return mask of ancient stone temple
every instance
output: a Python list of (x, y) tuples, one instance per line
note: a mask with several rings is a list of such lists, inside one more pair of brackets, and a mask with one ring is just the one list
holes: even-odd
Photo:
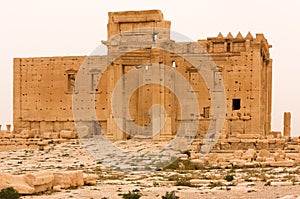
[[(244, 38), (240, 33), (234, 38), (230, 33), (226, 36), (220, 35), (195, 42), (176, 42), (170, 38), (171, 22), (163, 19), (163, 14), (158, 10), (151, 10), (147, 11), (109, 12), (108, 31), (108, 39), (102, 43), (107, 46), (108, 52), (106, 56), (81, 56), (18, 58), (14, 59), (14, 132), (19, 134), (23, 130), (31, 130), (38, 133), (56, 133), (66, 130), (75, 132), (73, 96), (77, 94), (75, 83), (80, 68), (84, 65), (86, 77), (85, 86), (95, 105), (94, 107), (83, 105), (77, 108), (86, 111), (92, 110), (96, 112), (97, 117), (87, 117), (81, 121), (86, 131), (98, 134), (104, 132), (111, 140), (118, 140), (130, 137), (126, 132), (126, 128), (121, 130), (116, 124), (111, 105), (114, 88), (123, 75), (134, 69), (142, 67), (146, 70), (153, 65), (166, 66), (181, 74), (192, 87), (191, 91), (197, 96), (199, 113), (198, 119), (199, 123), (198, 137), (203, 137), (208, 128), (214, 113), (211, 102), (210, 89), (207, 83), (192, 64), (181, 56), (171, 51), (167, 51), (156, 47), (179, 48), (185, 53), (196, 53), (196, 46), (201, 46), (204, 53), (208, 53), (218, 69), (213, 73), (221, 76), (226, 98), (225, 111), (225, 121), (221, 131), (223, 137), (234, 137), (251, 135), (264, 136), (270, 134), (271, 120), (272, 71), (272, 63), (269, 52), (270, 46), (263, 34), (256, 34), (254, 38), (249, 32)], [(164, 106), (165, 116), (165, 122), (163, 128), (159, 131), (158, 138), (169, 138), (176, 134), (181, 122), (190, 118), (182, 113), (183, 105), (179, 103), (175, 94), (168, 88), (155, 84), (145, 84), (134, 91), (128, 104), (132, 122), (147, 129), (151, 121), (150, 109), (155, 103)], [(108, 66), (104, 72), (97, 67), (98, 62), (104, 63)], [(135, 42), (142, 43), (143, 48), (134, 49)], [(147, 71), (139, 81), (147, 81)], [(213, 81), (217, 84), (216, 76), (212, 76)], [(171, 88), (176, 89), (179, 85), (174, 84)], [(118, 39), (110, 40), (114, 37)], [(97, 124), (101, 126), (100, 130)], [(167, 81), (168, 77), (163, 80)]]

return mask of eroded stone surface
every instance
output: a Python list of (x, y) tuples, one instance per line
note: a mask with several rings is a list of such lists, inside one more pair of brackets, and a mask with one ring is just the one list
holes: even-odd
[[(221, 137), (236, 137), (247, 143), (247, 147), (251, 147), (250, 138), (256, 139), (270, 135), (278, 135), (270, 130), (272, 86), (272, 62), (269, 51), (271, 47), (263, 34), (256, 34), (254, 38), (249, 32), (245, 38), (240, 32), (236, 37), (219, 35), (195, 42), (175, 42), (170, 38), (171, 22), (164, 19), (162, 12), (158, 10), (151, 10), (147, 11), (137, 11), (113, 12), (109, 13), (107, 41), (102, 42), (108, 47), (108, 54), (104, 56), (75, 56), (32, 58), (14, 58), (14, 133), (22, 137), (28, 137), (37, 136), (46, 138), (57, 137), (58, 132), (62, 138), (76, 138), (76, 130), (84, 136), (105, 133), (110, 140), (121, 140), (140, 135), (152, 135), (161, 122), (151, 122), (151, 117), (148, 113), (153, 104), (163, 105), (166, 116), (166, 121), (159, 133), (153, 139), (164, 140), (169, 139), (177, 133), (178, 123), (182, 123), (186, 120), (193, 120), (193, 110), (198, 108), (197, 118), (200, 122), (197, 134), (197, 138), (203, 138), (208, 130), (210, 122), (213, 117), (212, 97), (210, 91), (225, 92), (227, 97), (226, 104), (222, 104), (226, 115)], [(126, 125), (122, 132), (117, 126), (111, 105), (114, 89), (119, 79), (131, 70), (137, 68), (153, 66), (158, 63), (162, 67), (168, 67), (182, 75), (192, 88), (188, 93), (193, 93), (197, 96), (199, 108), (191, 106), (192, 113), (184, 114), (190, 111), (179, 109), (189, 102), (185, 99), (180, 105), (175, 95), (167, 88), (157, 85), (145, 85), (135, 91), (132, 95), (129, 107), (132, 121), (141, 126), (146, 126), (142, 132), (129, 133), (130, 125)], [(204, 57), (202, 61), (208, 61), (206, 53), (211, 57), (211, 61), (216, 65), (216, 71), (212, 71), (208, 79), (204, 79), (204, 74), (199, 74), (198, 66), (193, 66), (182, 55)], [(88, 74), (80, 88), (84, 87), (86, 92), (90, 93), (88, 100), (79, 99), (78, 107), (73, 107), (72, 94), (77, 95), (79, 91), (75, 87), (75, 80), (83, 63)], [(149, 76), (145, 71), (144, 77), (139, 81), (146, 82), (153, 78), (158, 78), (156, 73)], [(73, 111), (78, 111), (80, 118), (75, 130)], [(99, 64), (109, 64), (114, 59), (105, 71), (100, 71)], [(163, 85), (169, 81), (175, 81), (172, 75), (166, 80), (162, 74)], [(96, 117), (87, 114), (95, 109)], [(15, 135), (8, 133), (2, 136), (10, 137)], [(95, 107), (91, 107), (91, 101), (95, 101)], [(123, 105), (121, 98), (118, 105)], [(97, 125), (99, 121), (102, 131)], [(98, 78), (101, 73), (101, 78), (98, 83)], [(117, 36), (117, 41), (112, 40)], [(160, 110), (159, 115), (164, 114)], [(178, 55), (176, 50), (182, 54)], [(181, 86), (178, 84), (173, 88)]]

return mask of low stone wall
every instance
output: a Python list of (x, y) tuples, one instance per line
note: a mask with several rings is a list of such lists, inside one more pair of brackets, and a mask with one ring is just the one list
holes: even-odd
[(12, 187), (21, 194), (33, 194), (42, 192), (47, 191), (60, 191), (61, 189), (74, 188), (86, 185), (95, 185), (98, 178), (98, 176), (94, 174), (86, 174), (81, 171), (70, 171), (52, 172), (44, 171), (40, 172), (30, 173), (22, 175), (13, 175), (4, 173), (0, 173), (0, 190), (5, 188)]
[(203, 140), (196, 140), (193, 144), (190, 149), (190, 157), (184, 154), (180, 158), (185, 159), (189, 158), (193, 162), (197, 164), (201, 167), (202, 166), (227, 168), (234, 167), (268, 167), (266, 166), (275, 167), (291, 167), (296, 165), (300, 165), (300, 140), (298, 136), (293, 138), (268, 138), (250, 139), (240, 138), (220, 139), (211, 152), (206, 156), (200, 157), (199, 153)]
[[(279, 149), (271, 153), (270, 151), (265, 149), (259, 150), (250, 149), (246, 150), (237, 150), (232, 153), (211, 153), (204, 157), (199, 158), (199, 154), (193, 154), (189, 160), (199, 166), (199, 168), (205, 167), (220, 168), (224, 168), (241, 167), (239, 168), (247, 167), (251, 168), (252, 167), (292, 167), (300, 164), (300, 153), (285, 153), (283, 150)], [(185, 161), (188, 157), (185, 154), (180, 158)]]
[(32, 138), (24, 139), (26, 138), (0, 138), (0, 151), (15, 150), (28, 148), (37, 149), (42, 148), (47, 145), (52, 143), (53, 144), (57, 143), (72, 142), (79, 142), (79, 140), (75, 139), (70, 139), (62, 138), (52, 139)]
[[(252, 149), (259, 150), (263, 149), (272, 150), (280, 149), (285, 150), (293, 150), (299, 152), (300, 152), (300, 138), (298, 137), (291, 138), (287, 137), (277, 138), (269, 137), (271, 138), (261, 138), (263, 137), (255, 138), (239, 138), (235, 137), (237, 138), (219, 139), (217, 142), (214, 146), (212, 152), (221, 152), (228, 151), (243, 150)], [(204, 144), (204, 139), (195, 139), (190, 149), (192, 151), (199, 151), (201, 148), (203, 142)]]
[(13, 132), (6, 130), (4, 130), (0, 131), (0, 139), (7, 138), (21, 138), (25, 139), (32, 138), (53, 139), (63, 138), (68, 139), (73, 139), (78, 137), (76, 132), (75, 131), (67, 130), (62, 130), (59, 132), (40, 132), (40, 130), (38, 129), (33, 129), (31, 130), (23, 130), (19, 133)]

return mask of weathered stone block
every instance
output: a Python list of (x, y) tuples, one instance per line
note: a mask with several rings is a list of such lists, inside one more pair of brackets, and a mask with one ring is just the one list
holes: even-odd
[(60, 137), (63, 138), (69, 139), (73, 139), (77, 137), (76, 132), (67, 130), (62, 130), (60, 133)]
[(270, 152), (268, 150), (264, 149), (263, 149), (259, 151), (258, 154), (259, 157), (267, 158), (270, 157)]
[(243, 154), (242, 159), (250, 161), (253, 161), (256, 157), (256, 151), (253, 149), (249, 149)]
[(235, 153), (233, 154), (235, 158), (240, 159), (243, 155), (244, 152), (241, 150), (237, 150), (233, 152)]
[(283, 159), (279, 153), (275, 152), (273, 155), (273, 157), (275, 160), (276, 161), (283, 161)]
[(244, 139), (260, 139), (261, 137), (261, 135), (259, 134), (237, 134), (237, 138)]
[(286, 181), (283, 181), (279, 182), (271, 182), (270, 185), (273, 186), (292, 186), (293, 184), (293, 182)]
[(42, 138), (47, 139), (51, 139), (52, 137), (52, 132), (43, 132), (41, 135)]
[(31, 129), (31, 133), (33, 136), (34, 137), (41, 137), (41, 134), (39, 129)]
[(60, 188), (67, 188), (72, 187), (83, 186), (84, 184), (83, 176), (83, 172), (81, 171), (67, 171), (63, 172), (55, 172), (54, 175), (54, 179), (53, 186), (57, 186), (58, 185), (62, 187)]
[(270, 166), (275, 167), (293, 167), (294, 165), (294, 161), (290, 160), (285, 160), (287, 161), (279, 161), (275, 162), (274, 160), (274, 162), (270, 162)]
[(35, 134), (34, 135), (34, 131), (28, 130), (22, 130), (19, 136), (22, 138), (26, 139), (29, 138), (34, 138)]
[(22, 194), (31, 194), (35, 193), (35, 189), (26, 183), (24, 176), (25, 175), (13, 175), (2, 173), (0, 173), (0, 190), (5, 188), (12, 187), (18, 192)]
[(274, 151), (279, 154), (281, 158), (285, 158), (286, 157), (286, 153), (282, 150), (281, 149), (278, 149)]
[(52, 172), (39, 172), (37, 173), (26, 174), (25, 176), (25, 179), (28, 184), (32, 186), (41, 185), (50, 183), (54, 180), (54, 176)]
[(94, 174), (86, 174), (84, 173), (83, 175), (84, 185), (96, 185), (96, 180), (98, 179), (98, 175)]

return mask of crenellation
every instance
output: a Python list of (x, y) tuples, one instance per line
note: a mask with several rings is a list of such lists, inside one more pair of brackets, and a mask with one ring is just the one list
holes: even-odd
[(242, 39), (243, 41), (244, 38), (240, 32), (238, 32), (237, 37), (236, 35), (235, 39)]
[(250, 31), (249, 31), (246, 36), (245, 39), (252, 41), (254, 39)]

